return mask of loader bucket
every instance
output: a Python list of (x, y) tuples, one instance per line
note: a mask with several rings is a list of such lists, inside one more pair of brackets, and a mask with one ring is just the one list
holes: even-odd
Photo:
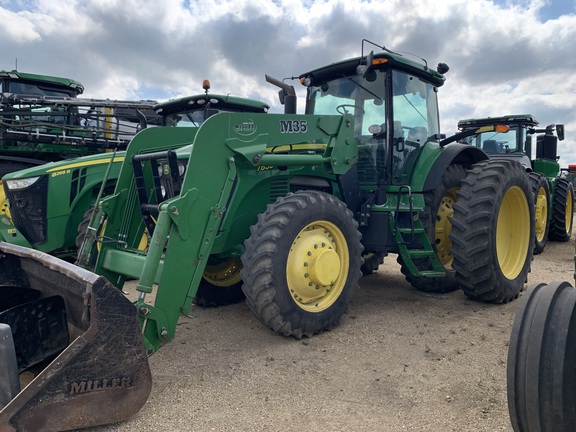
[(62, 431), (118, 422), (135, 414), (145, 404), (151, 389), (151, 375), (135, 307), (121, 292), (102, 277), (39, 251), (0, 242), (0, 432), (15, 431)]

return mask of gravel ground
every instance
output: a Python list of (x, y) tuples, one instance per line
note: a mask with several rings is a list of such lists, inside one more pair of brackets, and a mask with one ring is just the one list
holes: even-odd
[[(330, 332), (301, 341), (280, 337), (263, 327), (244, 303), (216, 309), (195, 309), (195, 319), (181, 317), (175, 340), (149, 358), (154, 384), (149, 400), (138, 414), (125, 422), (84, 431), (361, 431), (481, 432), (511, 431), (506, 395), (506, 366), (509, 337), (518, 300), (504, 305), (483, 304), (469, 300), (459, 291), (444, 295), (424, 295), (414, 290), (401, 275), (394, 255), (389, 255), (378, 273), (362, 278), (358, 295), (338, 327)], [(529, 283), (567, 280), (574, 283), (574, 242), (568, 243), (549, 243), (545, 251), (534, 259)]]

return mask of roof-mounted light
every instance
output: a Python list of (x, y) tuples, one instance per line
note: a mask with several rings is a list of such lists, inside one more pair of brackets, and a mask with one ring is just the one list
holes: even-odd
[(372, 65), (379, 65), (387, 63), (389, 60), (386, 58), (376, 58), (372, 60)]
[(0, 72), (0, 77), (18, 78), (19, 78), (19, 76), (16, 72), (15, 74), (16, 71), (9, 72), (7, 71), (2, 71), (4, 72)]

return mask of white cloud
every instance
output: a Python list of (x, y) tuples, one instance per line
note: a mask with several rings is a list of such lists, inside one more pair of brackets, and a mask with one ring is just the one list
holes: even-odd
[[(431, 68), (441, 61), (450, 64), (446, 85), (440, 90), (441, 117), (444, 132), (452, 133), (459, 118), (517, 113), (533, 113), (543, 124), (565, 122), (567, 138), (559, 147), (575, 162), (570, 146), (576, 139), (575, 81), (576, 57), (573, 53), (573, 42), (576, 38), (576, 14), (569, 14), (543, 22), (539, 13), (550, 6), (546, 0), (514, 1), (466, 0), (393, 0), (380, 1), (345, 0), (165, 0), (159, 3), (140, 0), (38, 0), (30, 2), (0, 0), (0, 14), (4, 64), (0, 68), (9, 69), (17, 57), (20, 70), (71, 77), (83, 82), (90, 97), (165, 99), (200, 92), (202, 79), (211, 79), (214, 92), (231, 93), (265, 100), (280, 112), (275, 88), (264, 81), (264, 73), (282, 79), (352, 56), (360, 55), (360, 40), (368, 39), (394, 50), (411, 53), (426, 58)], [(302, 94), (302, 87), (295, 81), (298, 92)]]

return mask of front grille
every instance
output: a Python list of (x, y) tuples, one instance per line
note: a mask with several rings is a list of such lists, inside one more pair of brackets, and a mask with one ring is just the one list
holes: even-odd
[(10, 205), (10, 211), (14, 225), (27, 240), (32, 245), (37, 245), (46, 242), (47, 238), (47, 222), (46, 218), (47, 208), (47, 201), (48, 175), (44, 175), (35, 183), (31, 186), (25, 189), (16, 190), (10, 191), (4, 184), (5, 193)]
[(75, 169), (72, 173), (72, 178), (70, 192), (70, 197), (69, 202), (71, 206), (78, 195), (83, 189), (86, 183), (87, 171), (88, 171), (86, 167), (79, 169)]

